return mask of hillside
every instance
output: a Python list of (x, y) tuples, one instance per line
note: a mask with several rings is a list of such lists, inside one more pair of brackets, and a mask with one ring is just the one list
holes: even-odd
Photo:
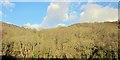
[(0, 30), (2, 30), (2, 50), (3, 55), (9, 55), (14, 56), (18, 58), (32, 58), (30, 57), (37, 58), (117, 58), (118, 56), (118, 28), (117, 26), (118, 24), (114, 22), (113, 23), (109, 22), (103, 23), (79, 23), (71, 25), (67, 27), (62, 27), (46, 29), (40, 31), (36, 31), (31, 29), (27, 29), (23, 27), (20, 27), (15, 25), (9, 24), (2, 22), (2, 29), (1, 28)]

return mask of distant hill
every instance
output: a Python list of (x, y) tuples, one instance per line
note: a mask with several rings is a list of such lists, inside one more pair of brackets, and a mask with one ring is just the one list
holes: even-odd
[(94, 58), (117, 58), (118, 56), (118, 26), (117, 22), (113, 22), (97, 23), (78, 23), (71, 25), (67, 27), (61, 27), (45, 29), (38, 31), (17, 26), (12, 24), (8, 24), (3, 22), (0, 22), (2, 25), (2, 29), (1, 28), (0, 30), (2, 30), (2, 40), (3, 40), (2, 45), (3, 45), (2, 50), (3, 55), (9, 55), (14, 56), (20, 58), (22, 57), (27, 58), (33, 57), (34, 58), (89, 58), (87, 59)]

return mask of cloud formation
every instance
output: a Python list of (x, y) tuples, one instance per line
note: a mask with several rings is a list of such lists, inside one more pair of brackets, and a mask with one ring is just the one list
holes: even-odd
[(43, 28), (39, 25), (41, 24), (34, 24), (26, 23), (28, 24), (24, 24), (23, 27), (33, 29), (38, 30), (38, 31), (42, 29)]
[(29, 23), (25, 24), (24, 27), (33, 29), (37, 29), (38, 30), (42, 28), (56, 27), (59, 26), (67, 26), (63, 23), (66, 22), (68, 22), (72, 20), (75, 20), (81, 22), (79, 23), (88, 22), (98, 22), (113, 21), (117, 21), (118, 19), (118, 13), (117, 9), (113, 8), (109, 6), (103, 6), (95, 4), (94, 4), (91, 2), (92, 0), (85, 5), (79, 7), (82, 11), (80, 14), (80, 18), (78, 18), (78, 13), (79, 15), (78, 11), (73, 11), (69, 12), (69, 6), (70, 8), (68, 1), (67, 3), (61, 2), (51, 2), (47, 9), (47, 13), (45, 17), (43, 18), (43, 22), (40, 24), (33, 24), (33, 25)]
[(0, 3), (2, 3), (2, 7), (10, 10), (11, 11), (13, 10), (11, 9), (15, 7), (15, 4), (11, 2), (9, 1), (11, 0), (4, 0)]
[(44, 18), (45, 22), (64, 22), (68, 20), (68, 13), (67, 15), (68, 11), (68, 3), (50, 3), (50, 5), (48, 7), (47, 14)]
[(64, 22), (68, 22), (68, 21), (77, 19), (77, 12), (73, 11), (72, 13), (71, 11), (69, 15), (69, 4), (71, 3), (65, 2), (51, 2), (53, 3), (49, 3), (51, 4), (49, 5), (47, 10), (47, 14), (44, 18), (42, 23), (40, 24), (43, 26), (49, 26), (47, 25), (51, 26), (49, 25), (54, 22), (54, 23), (58, 23), (56, 24), (54, 24), (54, 28), (55, 26), (56, 25)]
[(81, 9), (85, 9), (84, 10), (80, 15), (79, 23), (80, 22), (99, 22), (112, 21), (117, 21), (118, 19), (118, 10), (114, 8), (107, 6), (104, 7), (96, 4), (88, 4), (84, 6), (83, 5)]
[(57, 24), (56, 27), (66, 27), (66, 25), (64, 24)]
[(41, 24), (33, 24), (33, 25), (28, 23), (23, 26), (28, 28), (35, 29), (40, 29), (44, 27), (47, 28), (54, 27), (58, 26), (58, 23), (60, 27), (60, 24), (62, 26), (66, 24), (62, 24), (60, 23), (66, 22), (70, 20), (71, 20), (75, 19), (77, 15), (76, 16), (76, 12), (71, 12), (69, 17), (68, 13), (69, 3), (59, 2), (51, 2), (47, 9), (47, 13), (45, 17), (44, 16), (43, 20)]

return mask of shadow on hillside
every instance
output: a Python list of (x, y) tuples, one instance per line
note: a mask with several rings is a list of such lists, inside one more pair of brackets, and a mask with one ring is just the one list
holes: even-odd
[(16, 58), (12, 56), (10, 56), (2, 55), (4, 56), (0, 56), (1, 57), (2, 57), (1, 60), (16, 60)]

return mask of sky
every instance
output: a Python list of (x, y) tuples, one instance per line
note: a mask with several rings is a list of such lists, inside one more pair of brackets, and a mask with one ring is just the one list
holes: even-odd
[(10, 24), (14, 24), (18, 26), (23, 26), (29, 28), (36, 29), (45, 28), (49, 28), (59, 26), (66, 26), (77, 23), (92, 22), (98, 22), (113, 21), (117, 21), (118, 19), (118, 3), (116, 2), (10, 2), (7, 0), (1, 3), (0, 4), (0, 21), (6, 22)]

